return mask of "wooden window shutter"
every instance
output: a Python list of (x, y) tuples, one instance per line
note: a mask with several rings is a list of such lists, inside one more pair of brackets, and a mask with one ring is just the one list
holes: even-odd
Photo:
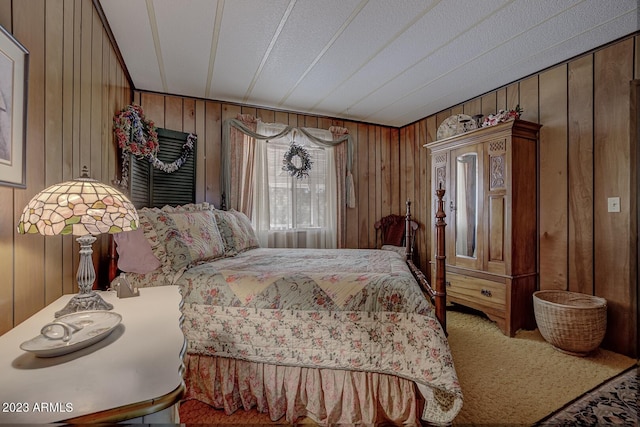
[[(138, 159), (132, 155), (130, 159), (130, 185), (130, 199), (136, 208), (147, 207), (161, 207), (168, 204), (173, 206), (195, 202), (195, 187), (196, 165), (195, 160), (197, 149), (197, 142), (193, 151), (181, 168), (172, 173), (167, 173), (159, 169), (154, 168), (147, 159)], [(171, 163), (180, 157), (182, 148), (190, 134), (161, 128), (157, 129), (160, 148), (158, 152), (158, 158), (165, 163)]]

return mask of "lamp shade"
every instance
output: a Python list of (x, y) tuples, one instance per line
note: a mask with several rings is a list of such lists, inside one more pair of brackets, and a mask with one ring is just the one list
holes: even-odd
[(137, 229), (139, 220), (136, 210), (128, 198), (115, 188), (90, 178), (84, 168), (82, 177), (48, 187), (33, 197), (24, 209), (17, 226), (17, 231), (22, 234), (33, 233), (39, 233), (43, 235), (63, 235), (70, 234), (78, 236), (91, 235), (98, 235), (106, 233), (115, 233)]
[(87, 170), (84, 166), (81, 178), (50, 186), (33, 197), (23, 211), (16, 230), (21, 234), (38, 233), (45, 235), (63, 235), (70, 234), (78, 236), (76, 239), (80, 245), (80, 259), (77, 275), (79, 293), (72, 298), (63, 309), (55, 313), (56, 317), (79, 311), (92, 310), (109, 310), (114, 307), (103, 300), (101, 296), (92, 290), (96, 275), (91, 257), (92, 245), (100, 234), (134, 230), (138, 228), (139, 219), (136, 209), (126, 196), (116, 189), (90, 178)]

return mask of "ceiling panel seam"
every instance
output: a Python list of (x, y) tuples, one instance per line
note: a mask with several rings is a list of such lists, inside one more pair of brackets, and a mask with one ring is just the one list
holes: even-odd
[(164, 92), (167, 93), (169, 92), (166, 80), (163, 57), (159, 39), (157, 23), (153, 4), (153, 0), (146, 0), (146, 5), (153, 41), (161, 80)]
[(214, 21), (214, 27), (212, 35), (211, 49), (209, 55), (209, 64), (208, 68), (205, 95), (206, 98), (210, 98), (213, 79), (214, 69), (219, 39), (220, 32), (225, 0), (219, 0), (216, 6), (216, 15)]
[[(481, 20), (476, 21), (470, 26), (463, 31), (458, 33), (436, 49), (430, 52), (383, 83), (373, 90), (363, 96), (346, 108), (351, 108), (363, 101), (377, 91), (384, 87), (409, 70), (415, 67), (426, 60), (435, 53), (452, 43), (463, 35), (467, 33), (488, 19), (497, 12), (502, 10), (514, 2), (514, 0), (511, 0), (492, 12), (483, 17)], [(419, 90), (427, 86), (436, 80), (446, 75), (444, 74), (435, 79), (420, 86), (398, 98), (394, 101), (383, 108), (368, 115), (366, 118), (368, 118), (385, 108), (396, 103)], [(446, 74), (463, 66), (461, 65), (448, 71)], [(478, 55), (472, 59), (476, 59), (482, 55)], [(344, 115), (344, 110), (339, 113)]]
[(326, 53), (353, 21), (366, 5), (369, 0), (361, 0), (351, 14), (328, 42), (310, 64), (307, 68), (300, 76), (296, 82), (282, 98), (277, 105), (280, 107), (284, 104), (294, 91), (301, 83)]
[[(445, 76), (466, 66), (485, 55), (496, 50), (514, 39), (523, 35), (553, 19), (565, 13), (569, 10), (575, 7), (582, 2), (579, 2), (566, 9), (559, 12), (542, 21), (538, 22), (534, 25), (525, 29), (500, 43), (495, 45), (490, 49), (447, 71), (447, 73), (442, 74), (423, 84), (414, 88), (403, 96), (388, 104), (384, 107), (370, 114), (364, 118), (365, 120), (399, 102), (405, 98), (412, 95), (421, 90), (433, 84)], [(510, 63), (508, 67), (499, 70), (495, 70), (491, 75), (500, 74), (505, 70), (530, 59), (533, 56), (539, 55), (548, 50), (551, 50), (559, 45), (567, 42), (617, 19), (629, 13), (629, 11), (621, 15), (599, 24), (569, 38), (564, 38), (559, 42), (545, 48), (523, 59)], [(403, 116), (397, 116), (392, 119), (395, 120)], [(391, 81), (379, 86), (382, 87)], [(485, 79), (491, 76), (485, 75)]]
[[(328, 98), (344, 84), (352, 78), (368, 64), (391, 44), (395, 41), (404, 33), (412, 27), (417, 22), (442, 1), (438, 0), (432, 3), (430, 7), (427, 8), (422, 12), (414, 17), (411, 21), (395, 34), (384, 44), (372, 54), (356, 69), (331, 91), (330, 91), (310, 108), (316, 108)], [(347, 107), (348, 110), (351, 107)]]
[(243, 99), (243, 103), (247, 102), (254, 87), (278, 39), (295, 5), (296, 0), (290, 0), (289, 4), (286, 9), (274, 34), (267, 48), (250, 84), (249, 85)]

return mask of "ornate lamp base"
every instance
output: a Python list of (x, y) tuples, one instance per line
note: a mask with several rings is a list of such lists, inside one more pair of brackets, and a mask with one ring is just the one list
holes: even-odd
[(101, 296), (91, 289), (95, 280), (95, 271), (91, 257), (92, 253), (92, 245), (96, 238), (94, 235), (84, 235), (76, 239), (80, 245), (80, 261), (77, 274), (79, 293), (73, 297), (63, 309), (55, 313), (55, 317), (59, 317), (63, 315), (79, 311), (94, 310), (109, 310), (114, 309), (112, 305), (104, 301)]
[(93, 291), (88, 294), (77, 294), (70, 300), (64, 308), (55, 313), (55, 318), (68, 314), (80, 311), (93, 310), (109, 310), (113, 309), (113, 305), (104, 301), (100, 295)]

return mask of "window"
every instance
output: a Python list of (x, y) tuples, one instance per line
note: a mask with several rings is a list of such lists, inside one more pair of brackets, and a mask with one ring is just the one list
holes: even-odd
[[(257, 152), (262, 151), (263, 155), (256, 158), (256, 193), (263, 202), (257, 201), (254, 205), (254, 218), (261, 218), (256, 223), (256, 230), (262, 246), (275, 247), (336, 247), (336, 185), (333, 149), (319, 146), (301, 133), (297, 132), (277, 139), (259, 142)], [(293, 177), (283, 169), (283, 159), (292, 141), (301, 146), (308, 152), (312, 162), (308, 177), (300, 178)], [(281, 132), (285, 126), (280, 124), (259, 124), (257, 133), (265, 135), (275, 135)], [(314, 136), (328, 140), (332, 139), (331, 132), (317, 129), (305, 129)], [(300, 166), (300, 159), (296, 156), (292, 160), (295, 166)], [(296, 233), (293, 237), (285, 233)]]
[[(279, 230), (324, 227), (326, 218), (326, 160), (325, 149), (320, 147), (304, 147), (310, 155), (312, 166), (308, 177), (300, 179), (293, 177), (286, 171), (282, 169), (284, 155), (289, 149), (289, 143), (281, 140), (272, 141), (267, 144), (267, 162), (269, 174), (270, 230)], [(297, 156), (291, 160), (296, 167), (300, 167), (300, 160)]]

